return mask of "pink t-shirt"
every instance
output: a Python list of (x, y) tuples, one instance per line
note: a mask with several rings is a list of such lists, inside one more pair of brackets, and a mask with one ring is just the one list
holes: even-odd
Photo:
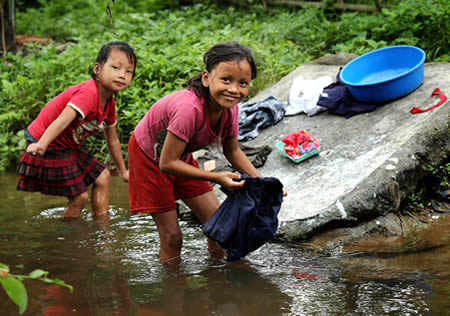
[(159, 164), (159, 159), (164, 141), (168, 131), (174, 134), (181, 139), (187, 144), (181, 159), (187, 162), (191, 157), (191, 153), (215, 142), (220, 142), (227, 137), (237, 137), (238, 133), (238, 105), (230, 109), (225, 109), (219, 122), (217, 127), (213, 130), (211, 129), (208, 114), (208, 108), (204, 104), (204, 99), (197, 97), (193, 91), (188, 89), (175, 92), (164, 97), (151, 106), (151, 107), (135, 128), (134, 135), (137, 143), (144, 153), (155, 162)]
[(36, 119), (28, 126), (28, 130), (35, 139), (39, 140), (49, 125), (59, 116), (66, 106), (70, 106), (78, 113), (77, 118), (70, 123), (68, 127), (59, 134), (54, 142), (65, 148), (73, 148), (75, 149), (80, 147), (84, 138), (97, 133), (101, 129), (105, 127), (114, 127), (116, 122), (115, 100), (111, 97), (106, 106), (104, 112), (102, 109), (97, 86), (95, 80), (91, 79), (70, 87), (51, 100), (40, 112)]

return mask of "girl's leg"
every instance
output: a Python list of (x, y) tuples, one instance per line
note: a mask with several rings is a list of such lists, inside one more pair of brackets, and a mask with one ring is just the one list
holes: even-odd
[(91, 198), (91, 202), (93, 210), (94, 216), (100, 216), (108, 213), (109, 207), (109, 194), (110, 172), (105, 168), (103, 171), (93, 184)]
[[(220, 203), (217, 198), (213, 191), (209, 191), (195, 197), (184, 199), (183, 200), (187, 206), (191, 209), (198, 219), (202, 224), (208, 220), (214, 213), (220, 205)], [(223, 256), (223, 251), (221, 247), (215, 242), (212, 239), (208, 238), (208, 250), (216, 256)]]
[(182, 244), (182, 234), (179, 225), (176, 210), (171, 211), (158, 213), (152, 213), (152, 216), (157, 226), (158, 231), (160, 240), (160, 259), (162, 263), (167, 263), (170, 261), (179, 261), (181, 252)]
[(67, 207), (62, 215), (63, 219), (66, 219), (77, 218), (81, 216), (81, 212), (83, 208), (87, 205), (88, 201), (88, 192), (86, 191), (82, 193), (74, 196), (68, 197), (69, 201), (69, 202)]

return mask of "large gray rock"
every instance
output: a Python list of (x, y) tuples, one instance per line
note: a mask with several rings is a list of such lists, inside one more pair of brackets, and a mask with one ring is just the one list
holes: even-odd
[[(413, 106), (425, 108), (437, 102), (437, 98), (430, 97), (433, 90), (438, 86), (445, 95), (450, 95), (450, 63), (433, 63), (425, 65), (425, 77), (423, 82), (415, 91), (397, 100), (378, 107), (374, 112), (357, 115), (349, 119), (324, 112), (311, 117), (302, 114), (285, 118), (275, 126), (262, 130), (257, 138), (244, 144), (251, 146), (271, 145), (274, 149), (263, 167), (259, 169), (263, 176), (274, 176), (280, 179), (288, 194), (285, 198), (279, 216), (280, 224), (277, 237), (284, 240), (305, 240), (317, 232), (333, 226), (355, 224), (371, 218), (398, 211), (400, 203), (406, 196), (414, 190), (419, 182), (428, 173), (428, 165), (439, 165), (450, 154), (449, 101), (429, 112), (414, 115), (409, 112)], [(322, 142), (320, 155), (316, 156), (297, 164), (280, 155), (275, 149), (275, 144), (288, 134), (301, 129), (305, 129)], [(271, 95), (281, 100), (288, 100), (290, 86), (295, 77), (301, 75), (306, 79), (316, 79), (322, 76), (330, 76), (335, 78), (340, 66), (311, 64), (301, 66), (276, 84), (255, 96), (252, 100), (261, 100)]]

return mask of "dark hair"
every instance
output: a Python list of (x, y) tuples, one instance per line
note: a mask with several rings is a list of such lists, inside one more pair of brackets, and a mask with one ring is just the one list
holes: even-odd
[[(218, 63), (228, 61), (239, 61), (246, 59), (249, 63), (251, 67), (251, 79), (255, 79), (257, 75), (257, 70), (252, 53), (251, 49), (246, 46), (235, 41), (227, 42), (219, 43), (210, 48), (203, 56), (203, 61), (208, 72), (212, 71)], [(202, 73), (198, 73), (188, 80), (187, 87), (192, 89), (198, 97), (203, 97), (206, 101), (209, 97), (209, 89), (202, 85)]]
[[(107, 60), (110, 54), (113, 49), (117, 49), (125, 53), (128, 57), (130, 62), (134, 63), (134, 68), (133, 77), (134, 79), (137, 60), (137, 58), (135, 54), (134, 50), (130, 45), (125, 42), (118, 41), (114, 41), (104, 45), (100, 50), (96, 59), (95, 63), (100, 63), (98, 64), (103, 65)], [(91, 72), (91, 77), (96, 80), (96, 76), (93, 70)]]

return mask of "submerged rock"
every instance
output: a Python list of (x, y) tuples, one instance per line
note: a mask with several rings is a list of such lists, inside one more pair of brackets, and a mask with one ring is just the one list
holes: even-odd
[(316, 251), (327, 254), (375, 253), (380, 254), (391, 254), (407, 252), (414, 252), (444, 246), (450, 243), (450, 215), (430, 212), (426, 217), (415, 216), (411, 214), (405, 215), (390, 213), (373, 220), (356, 225), (355, 227), (331, 229), (313, 236), (308, 242), (303, 245)]

